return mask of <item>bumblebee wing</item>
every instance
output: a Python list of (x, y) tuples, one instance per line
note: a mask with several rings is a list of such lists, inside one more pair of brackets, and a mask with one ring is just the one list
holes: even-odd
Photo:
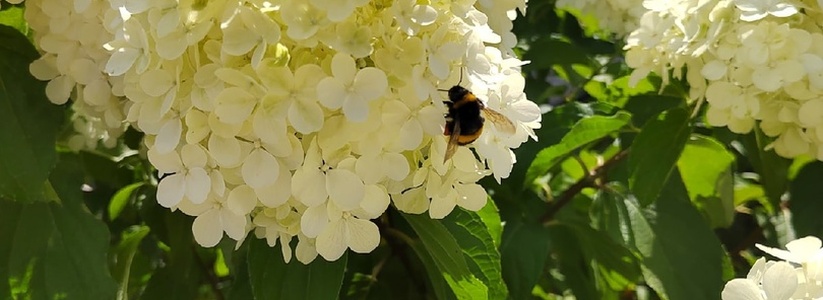
[(485, 108), (482, 110), (487, 120), (491, 121), (498, 130), (502, 132), (510, 135), (515, 133), (516, 129), (514, 124), (509, 118), (494, 110), (487, 108)]
[(456, 116), (453, 120), (454, 127), (449, 138), (444, 158), (444, 163), (450, 159), (455, 153), (458, 147), (458, 139), (461, 133), (460, 123)]

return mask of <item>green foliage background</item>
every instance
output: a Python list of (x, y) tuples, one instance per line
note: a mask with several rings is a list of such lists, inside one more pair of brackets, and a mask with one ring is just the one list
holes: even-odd
[(519, 39), (518, 54), (532, 63), (524, 67), (529, 98), (551, 110), (544, 114), (538, 142), (529, 142), (517, 150), (517, 163), (511, 177), (499, 184), (489, 179), (484, 183), (493, 201), (478, 213), (457, 210), (440, 222), (423, 215), (405, 215), (392, 208), (377, 220), (383, 239), (379, 248), (369, 255), (349, 254), (332, 263), (318, 259), (307, 267), (294, 260), (285, 264), (278, 247), (270, 248), (263, 241), (250, 238), (238, 249), (227, 239), (214, 249), (203, 249), (193, 241), (190, 217), (159, 207), (154, 198), (157, 179), (146, 159), (137, 153), (142, 135), (131, 129), (117, 149), (71, 153), (61, 144), (69, 127), (67, 106), (53, 106), (44, 95), (45, 84), (28, 75), (28, 64), (39, 56), (28, 38), (20, 7), (4, 5), (0, 18), (0, 114), (0, 298), (7, 299), (399, 299), (558, 299), (571, 296), (581, 299), (718, 299), (725, 280), (744, 275), (757, 252), (752, 247), (755, 242), (778, 247), (793, 238), (823, 233), (818, 183), (823, 176), (823, 164), (807, 157), (790, 161), (763, 149), (770, 141), (759, 132), (742, 135), (704, 125), (702, 114), (687, 98), (685, 83), (677, 82), (662, 88), (657, 77), (646, 78), (637, 87), (627, 87), (629, 71), (623, 62), (620, 40), (596, 28), (595, 22), (555, 9), (552, 1), (532, 0), (526, 16), (518, 19), (514, 28)]

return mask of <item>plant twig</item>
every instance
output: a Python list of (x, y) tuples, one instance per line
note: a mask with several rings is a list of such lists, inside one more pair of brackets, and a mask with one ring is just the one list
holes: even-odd
[[(427, 290), (425, 282), (417, 276), (408, 253), (405, 244), (409, 247), (414, 243), (413, 239), (401, 231), (392, 227), (388, 218), (381, 218), (382, 222), (378, 222), (378, 228), (380, 229), (381, 235), (386, 238), (387, 243), (390, 247), (392, 256), (397, 256), (403, 266), (407, 271), (410, 279), (421, 295), (426, 295)], [(377, 274), (374, 274), (375, 278)]]
[(624, 149), (607, 160), (598, 166), (563, 192), (560, 196), (556, 198), (554, 205), (550, 206), (546, 212), (540, 217), (540, 222), (545, 225), (552, 221), (557, 213), (585, 188), (593, 185), (595, 181), (605, 175), (608, 170), (617, 163), (623, 160), (629, 154), (629, 149)]
[(216, 300), (224, 300), (225, 298), (219, 287), (219, 280), (215, 275), (212, 269), (205, 263), (197, 252), (196, 246), (192, 245), (192, 249), (193, 255), (198, 265), (203, 272), (214, 294)]

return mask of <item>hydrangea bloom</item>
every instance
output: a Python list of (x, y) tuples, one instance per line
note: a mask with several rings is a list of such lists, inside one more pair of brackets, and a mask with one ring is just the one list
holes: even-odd
[(820, 21), (823, 11), (819, 1), (781, 0), (715, 0), (709, 1), (687, 0), (680, 1), (648, 0), (642, 3), (649, 10), (640, 18), (640, 26), (628, 36), (626, 46), (626, 61), (634, 70), (630, 79), (635, 83), (651, 72), (658, 73), (667, 83), (670, 70), (677, 77), (684, 75), (690, 86), (690, 98), (708, 102), (706, 118), (710, 125), (727, 127), (735, 133), (747, 133), (756, 126), (774, 140), (769, 146), (779, 155), (790, 158), (806, 153), (823, 161), (823, 103), (819, 99), (823, 93), (823, 33)]
[(757, 244), (758, 248), (771, 255), (786, 261), (768, 261), (764, 258), (758, 259), (752, 267), (746, 278), (733, 279), (726, 284), (722, 293), (722, 300), (791, 299), (820, 299), (823, 295), (823, 250), (820, 239), (809, 236), (787, 243), (786, 250), (772, 248)]
[(598, 23), (598, 27), (606, 30), (619, 36), (624, 36), (638, 27), (638, 23), (640, 18), (646, 10), (642, 5), (643, 0), (558, 0), (555, 5), (559, 8), (577, 12), (584, 15), (591, 15)]
[[(209, 1), (205, 6), (196, 1), (152, 0), (30, 0), (26, 14), (44, 56), (30, 66), (32, 73), (49, 82), (48, 98), (57, 104), (72, 100), (78, 132), (76, 148), (94, 147), (99, 140), (112, 144), (128, 125), (144, 132), (149, 161), (162, 173), (174, 173), (160, 181), (157, 197), (159, 204), (196, 217), (192, 229), (197, 242), (210, 248), (226, 236), (241, 243), (250, 233), (274, 246), (279, 242), (287, 262), (293, 255), (306, 264), (319, 256), (336, 261), (348, 249), (360, 253), (371, 252), (380, 242), (379, 230), (371, 220), (380, 216), (390, 204), (407, 213), (427, 213), (434, 218), (443, 218), (457, 206), (476, 211), (484, 206), (487, 196), (476, 181), (491, 174), (499, 180), (508, 176), (515, 161), (511, 150), (527, 140), (540, 125), (539, 108), (524, 96), (520, 62), (511, 51), (517, 41), (511, 32), (514, 9), (525, 10), (525, 1), (326, 1), (322, 0), (277, 2), (234, 0)], [(437, 90), (456, 84), (459, 78), (492, 108), (508, 117), (518, 126), (515, 135), (505, 135), (489, 128), (474, 144), (477, 157), (465, 146), (449, 161), (442, 162), (447, 140), (443, 135), (446, 94)], [(287, 245), (296, 237), (298, 242), (294, 251)]]

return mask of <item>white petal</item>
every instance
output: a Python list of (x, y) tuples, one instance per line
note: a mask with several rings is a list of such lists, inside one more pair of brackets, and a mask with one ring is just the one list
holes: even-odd
[(382, 155), (383, 161), (382, 167), (384, 172), (387, 176), (393, 180), (398, 181), (402, 180), (408, 176), (409, 172), (409, 163), (405, 156), (401, 154), (397, 153), (386, 153)]
[(429, 216), (433, 219), (441, 219), (445, 217), (455, 208), (456, 204), (456, 199), (458, 196), (454, 190), (450, 190), (448, 194), (444, 197), (433, 197), (429, 209)]
[(257, 97), (256, 97), (240, 87), (231, 87), (226, 89), (225, 89), (217, 96), (216, 103), (215, 112), (221, 121), (226, 123), (233, 124), (241, 123), (248, 119), (257, 103)]
[(208, 160), (207, 154), (201, 145), (197, 144), (186, 144), (181, 148), (180, 155), (183, 165), (190, 168), (195, 167), (204, 167)]
[(250, 186), (246, 185), (240, 185), (232, 190), (229, 194), (227, 200), (227, 207), (233, 212), (238, 215), (245, 215), (250, 213), (255, 207), (257, 203), (257, 197), (254, 191)]
[(478, 211), (483, 208), (486, 204), (487, 200), (487, 194), (485, 190), (482, 186), (475, 184), (460, 184), (455, 187), (458, 195), (457, 201), (457, 205), (466, 209), (470, 211)]
[(241, 151), (239, 141), (234, 138), (226, 138), (215, 135), (213, 135), (209, 138), (208, 145), (208, 150), (212, 157), (214, 158), (218, 165), (225, 167), (234, 167), (239, 164)]
[(337, 53), (332, 59), (331, 67), (333, 76), (337, 79), (344, 83), (349, 83), (353, 81), (356, 73), (356, 66), (354, 61), (352, 57), (346, 54), (341, 53)]
[(220, 209), (220, 215), (221, 221), (223, 228), (228, 236), (233, 239), (237, 241), (241, 240), (245, 237), (246, 233), (246, 221), (247, 223), (246, 215), (241, 215), (233, 213), (230, 209)]
[(791, 261), (795, 260), (791, 252), (781, 249), (769, 247), (759, 244), (755, 244), (756, 248), (757, 248), (775, 257), (786, 260)]
[(291, 195), (292, 174), (285, 168), (280, 168), (280, 173), (278, 176), (276, 181), (272, 184), (255, 190), (256, 195), (265, 206), (274, 208), (285, 203)]
[(73, 89), (74, 89), (75, 82), (67, 76), (59, 76), (49, 81), (46, 87), (46, 93), (47, 97), (52, 103), (60, 105), (67, 102)]
[(350, 249), (358, 253), (369, 253), (377, 247), (380, 241), (380, 236), (378, 228), (373, 222), (356, 218), (343, 219), (346, 224), (346, 243)]
[(361, 96), (354, 94), (349, 97), (343, 104), (343, 110), (344, 114), (348, 120), (359, 123), (367, 120), (369, 112), (369, 105)]
[(355, 167), (356, 174), (360, 176), (365, 184), (373, 184), (383, 179), (384, 175), (380, 170), (381, 167), (380, 164), (379, 156), (373, 155), (363, 155), (357, 159)]
[(184, 53), (188, 46), (188, 42), (185, 37), (185, 32), (181, 30), (180, 31), (176, 31), (171, 34), (164, 37), (156, 39), (155, 49), (158, 56), (169, 61), (173, 61), (180, 57)]
[(323, 111), (317, 103), (301, 101), (296, 101), (288, 108), (288, 117), (291, 124), (296, 131), (305, 134), (311, 133), (319, 130), (323, 124)]
[(139, 85), (142, 90), (147, 94), (154, 97), (158, 97), (164, 95), (173, 85), (174, 80), (169, 73), (163, 70), (156, 69), (154, 70), (150, 70), (146, 72), (140, 76)]
[(182, 123), (180, 119), (172, 119), (167, 121), (166, 121), (159, 131), (156, 138), (154, 148), (156, 148), (159, 153), (168, 153), (176, 148), (180, 140), (182, 133)]
[(332, 77), (328, 77), (323, 79), (318, 83), (317, 88), (317, 96), (320, 103), (327, 107), (331, 109), (336, 109), (340, 108), (343, 104), (343, 97), (347, 92), (344, 87), (342, 83), (337, 79)]
[(430, 203), (428, 198), (425, 193), (425, 189), (421, 188), (413, 189), (400, 194), (392, 194), (392, 199), (397, 209), (403, 212), (413, 214), (420, 214), (426, 211), (429, 207)]
[(217, 170), (213, 170), (209, 175), (211, 180), (211, 184), (212, 190), (215, 194), (222, 197), (224, 195), (226, 187), (226, 183), (223, 176), (221, 171)]
[(342, 210), (346, 211), (355, 209), (359, 207), (359, 203), (362, 201), (365, 194), (365, 188), (361, 179), (351, 171), (339, 169), (332, 170), (329, 170), (326, 175), (326, 188), (330, 199)]
[(222, 51), (234, 56), (241, 56), (246, 54), (253, 48), (259, 37), (254, 36), (248, 29), (244, 27), (238, 17), (231, 21), (226, 28), (223, 28), (223, 36)]
[(102, 106), (108, 103), (112, 95), (112, 90), (109, 85), (107, 80), (100, 78), (102, 79), (95, 80), (83, 88), (83, 96), (85, 101), (90, 104)]
[(255, 113), (252, 124), (254, 131), (266, 145), (267, 149), (275, 156), (282, 157), (289, 156), (292, 150), (291, 146), (288, 142), (286, 123), (284, 119), (280, 119), (268, 116), (263, 113)]
[(782, 261), (776, 263), (767, 269), (765, 273), (764, 273), (762, 285), (767, 299), (788, 300), (794, 293), (798, 286), (797, 277), (797, 272), (791, 264)]
[(384, 187), (377, 185), (367, 185), (365, 189), (365, 199), (360, 203), (360, 207), (365, 213), (364, 218), (371, 219), (377, 218), (385, 212), (390, 202), (389, 196)]
[(386, 92), (388, 85), (387, 77), (383, 71), (379, 69), (371, 67), (367, 67), (359, 71), (355, 77), (353, 85), (355, 92), (362, 96), (366, 101), (370, 101), (379, 98)]
[(404, 150), (411, 150), (415, 149), (419, 146), (423, 139), (423, 129), (420, 123), (415, 120), (410, 120), (405, 122), (398, 133), (396, 138), (400, 139), (400, 146)]
[(328, 215), (326, 209), (326, 205), (321, 204), (307, 208), (302, 217), (301, 218), (301, 229), (304, 235), (311, 238), (317, 237), (327, 226), (329, 222)]
[(300, 239), (295, 250), (295, 255), (300, 262), (304, 264), (308, 264), (312, 262), (317, 256), (317, 252), (314, 246), (309, 242), (304, 240), (304, 238), (300, 238)]
[(296, 199), (307, 206), (315, 206), (324, 202), (328, 196), (326, 186), (326, 176), (318, 169), (309, 168), (308, 170), (299, 169), (293, 174), (291, 185), (292, 193)]
[(283, 255), (283, 259), (287, 265), (290, 261), (292, 256), (292, 250), (290, 244), (292, 237), (284, 234), (280, 234), (281, 243), (282, 247), (281, 246), (281, 251)]
[(140, 55), (140, 50), (136, 49), (128, 48), (120, 48), (115, 51), (111, 56), (108, 61), (105, 68), (106, 73), (112, 76), (119, 76), (125, 74), (134, 64)]
[(340, 258), (347, 248), (345, 240), (346, 228), (343, 218), (329, 224), (322, 233), (319, 234), (316, 239), (316, 248), (318, 253), (324, 258), (329, 261), (334, 261)]
[(147, 154), (149, 161), (161, 174), (166, 173), (172, 173), (180, 171), (183, 167), (180, 157), (177, 152), (170, 152), (163, 154), (158, 153), (158, 151), (152, 148), (147, 151)]
[(190, 169), (186, 175), (186, 196), (192, 203), (197, 204), (204, 203), (211, 189), (211, 179), (208, 173), (202, 168), (199, 167)]
[(273, 184), (277, 179), (280, 173), (280, 167), (278, 161), (268, 152), (261, 148), (259, 148), (252, 151), (250, 155), (245, 160), (242, 167), (242, 173), (244, 181), (253, 188), (261, 188)]
[(792, 241), (786, 244), (786, 248), (797, 258), (803, 261), (795, 261), (793, 262), (802, 263), (813, 258), (820, 251), (823, 244), (819, 238), (812, 236), (808, 236)]
[(221, 225), (219, 213), (217, 209), (212, 209), (196, 217), (192, 225), (192, 232), (197, 243), (204, 247), (213, 247), (219, 243), (223, 235), (223, 229)]
[(721, 294), (721, 298), (724, 300), (766, 300), (761, 296), (761, 292), (757, 285), (751, 280), (737, 278), (727, 282)]
[(182, 200), (185, 193), (186, 185), (186, 177), (182, 174), (178, 173), (167, 177), (160, 181), (157, 188), (157, 201), (161, 206), (169, 208), (176, 206)]

